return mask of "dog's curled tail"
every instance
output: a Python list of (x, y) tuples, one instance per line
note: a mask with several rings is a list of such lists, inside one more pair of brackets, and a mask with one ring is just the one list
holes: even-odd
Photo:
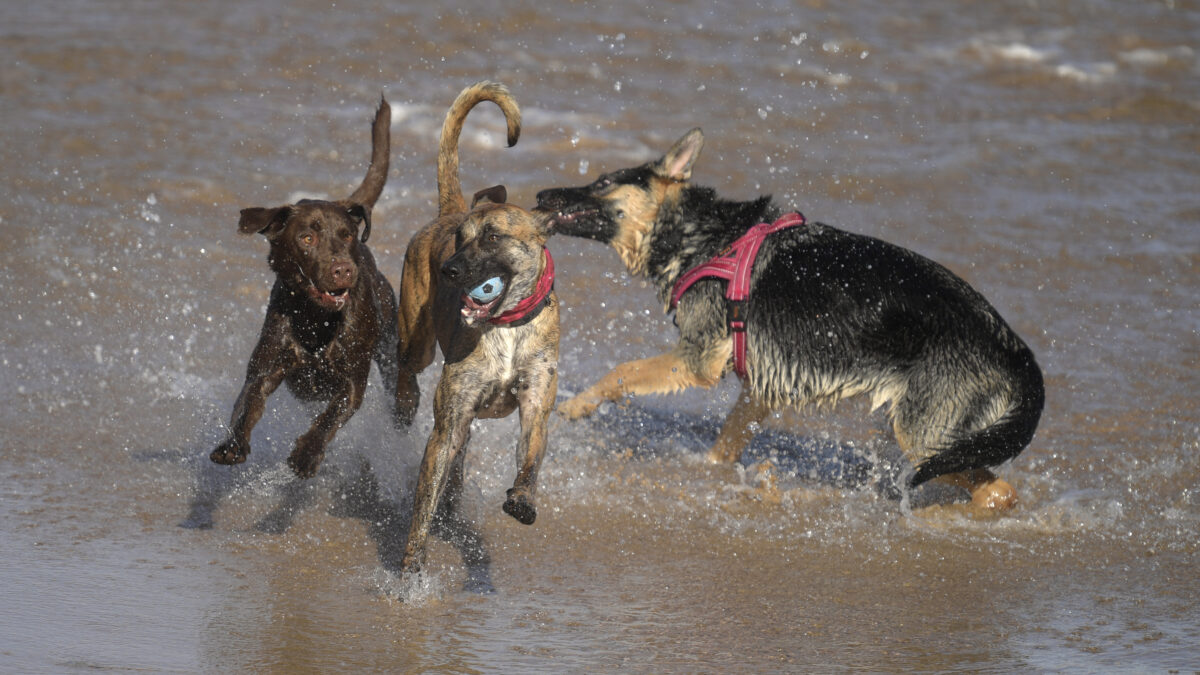
[(386, 100), (381, 96), (380, 103), (375, 115), (372, 126), (372, 151), (371, 162), (363, 181), (349, 198), (349, 202), (363, 206), (369, 211), (379, 198), (386, 183), (389, 167), (391, 109)]
[(458, 142), (466, 116), (473, 107), (483, 101), (490, 101), (498, 105), (505, 116), (507, 125), (507, 143), (510, 148), (518, 142), (521, 125), (521, 113), (515, 100), (504, 85), (488, 81), (481, 81), (465, 88), (457, 97), (446, 114), (441, 133), (438, 158), (438, 174), (439, 216), (467, 211), (467, 207), (462, 192), (459, 176)]
[(920, 464), (908, 482), (910, 487), (915, 487), (938, 476), (975, 469), (995, 466), (1015, 457), (1031, 442), (1044, 406), (1044, 388), (1043, 375), (1030, 350), (1026, 348), (1013, 354), (1014, 389), (1011, 407), (991, 425), (956, 439), (947, 447)]

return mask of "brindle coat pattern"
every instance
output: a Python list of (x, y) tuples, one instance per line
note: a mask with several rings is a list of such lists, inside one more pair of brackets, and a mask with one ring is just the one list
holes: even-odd
[[(899, 445), (919, 465), (908, 481), (911, 487), (937, 477), (967, 487), (976, 506), (1003, 511), (1017, 503), (1014, 489), (987, 469), (1019, 454), (1032, 439), (1044, 402), (1043, 377), (1030, 350), (978, 292), (941, 265), (898, 246), (816, 223), (771, 234), (764, 242), (751, 275), (751, 295), (746, 308), (749, 376), (708, 457), (712, 462), (736, 462), (758, 423), (779, 406), (834, 402), (858, 394), (869, 394), (875, 406), (887, 403)], [(712, 258), (757, 222), (773, 222), (782, 212), (768, 196), (747, 202), (724, 201), (713, 190), (689, 183), (693, 164), (704, 142), (700, 129), (693, 129), (657, 161), (605, 174), (586, 187), (548, 189), (538, 194), (538, 210), (554, 215), (556, 232), (591, 238), (613, 245), (630, 272), (651, 278), (666, 305), (674, 283), (684, 272)], [(723, 283), (706, 278), (685, 292), (675, 312), (681, 339), (670, 353), (621, 364), (592, 386), (558, 408), (567, 419), (590, 415), (600, 403), (633, 394), (668, 393), (691, 387), (712, 387), (725, 374), (732, 353)]]
[(461, 520), (456, 507), (462, 489), (464, 456), (473, 419), (500, 418), (519, 410), (521, 433), (518, 445), (520, 467), (502, 509), (523, 524), (534, 523), (537, 476), (546, 447), (548, 419), (557, 394), (558, 300), (552, 292), (544, 305), (527, 320), (505, 325), (490, 324), (485, 317), (464, 311), (464, 291), (498, 274), (507, 286), (487, 316), (498, 316), (532, 293), (547, 264), (543, 248), (550, 234), (546, 218), (505, 202), (502, 189), (494, 188), (480, 193), (470, 208), (463, 199), (457, 173), (457, 140), (467, 113), (474, 105), (486, 100), (498, 104), (508, 120), (509, 145), (516, 143), (520, 127), (520, 112), (507, 89), (498, 84), (482, 82), (464, 89), (449, 110), (442, 130), (438, 162), (439, 216), (414, 235), (407, 249), (400, 287), (400, 339), (397, 401), (402, 419), (410, 421), (420, 398), (416, 376), (433, 361), (436, 344), (441, 349), (445, 363), (433, 399), (434, 427), (426, 444), (414, 499), (414, 511), (402, 566), (408, 572), (419, 571), (424, 564), (426, 541), (435, 519)]
[(228, 437), (209, 455), (212, 461), (223, 465), (243, 463), (250, 452), (251, 431), (262, 415), (267, 398), (284, 382), (300, 400), (329, 402), (297, 440), (287, 463), (300, 478), (314, 476), (334, 435), (361, 406), (372, 360), (378, 364), (383, 382), (392, 393), (396, 379), (396, 302), (392, 287), (377, 267), (365, 243), (369, 235), (371, 211), (385, 185), (389, 165), (390, 107), (382, 98), (372, 124), (372, 159), (364, 180), (349, 198), (335, 201), (309, 200), (272, 208), (249, 208), (242, 210), (238, 228), (242, 234), (262, 233), (270, 243), (269, 263), (276, 276), (260, 336), (248, 363), (245, 381), (234, 405)]

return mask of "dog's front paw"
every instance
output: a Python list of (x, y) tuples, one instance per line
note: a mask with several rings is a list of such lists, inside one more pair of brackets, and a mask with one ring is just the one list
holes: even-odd
[(567, 419), (574, 420), (592, 415), (599, 406), (600, 402), (590, 397), (586, 394), (580, 394), (557, 406), (557, 412)]
[(288, 465), (299, 478), (306, 479), (315, 476), (324, 456), (324, 446), (322, 442), (311, 440), (306, 434), (297, 440), (295, 448), (286, 461)]
[(229, 438), (210, 453), (210, 460), (215, 463), (226, 465), (233, 465), (245, 462), (250, 450), (248, 444), (243, 445), (233, 438)]
[(512, 488), (507, 491), (507, 498), (502, 508), (504, 512), (511, 516), (519, 522), (526, 525), (530, 525), (534, 523), (536, 518), (536, 509), (532, 501), (528, 496), (525, 491), (516, 488)]

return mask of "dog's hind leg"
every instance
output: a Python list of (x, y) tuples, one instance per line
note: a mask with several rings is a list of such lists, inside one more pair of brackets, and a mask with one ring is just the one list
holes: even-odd
[(711, 463), (733, 463), (739, 461), (744, 449), (756, 433), (754, 426), (761, 422), (773, 409), (752, 394), (749, 386), (744, 384), (733, 408), (727, 416), (716, 441), (707, 454), (707, 460)]
[(421, 397), (417, 377), (435, 358), (436, 336), (432, 315), (433, 293), (429, 258), (429, 246), (423, 242), (431, 235), (423, 231), (414, 237), (407, 251), (401, 279), (397, 320), (398, 325), (397, 364), (398, 373), (396, 378), (395, 407), (397, 418), (405, 427), (412, 424)]
[(1018, 502), (1016, 491), (1008, 482), (995, 476), (993, 472), (987, 469), (976, 469), (942, 476), (941, 480), (946, 483), (964, 488), (970, 493), (972, 506), (986, 512), (1001, 512), (1006, 511), (1016, 506)]
[(379, 313), (381, 317), (381, 332), (374, 351), (373, 358), (378, 367), (382, 382), (392, 404), (393, 423), (399, 427), (403, 422), (398, 404), (397, 387), (399, 375), (399, 367), (398, 363), (399, 349), (398, 306), (390, 284), (380, 275), (376, 292), (379, 297)]
[[(999, 513), (1009, 510), (1018, 504), (1016, 490), (1007, 482), (998, 478), (987, 467), (948, 472), (937, 476), (933, 480), (965, 489), (970, 494), (972, 506), (984, 512)], [(897, 406), (899, 412), (895, 414), (894, 425), (895, 434), (902, 451), (908, 458), (914, 458), (922, 453), (914, 453), (914, 449), (924, 447), (936, 447), (945, 443), (946, 434), (933, 433), (931, 429), (945, 425), (934, 425), (912, 414), (913, 410), (919, 409), (906, 400)], [(933, 461), (937, 461), (939, 456), (935, 455), (932, 459), (920, 464), (914, 477), (920, 477), (920, 470)], [(920, 484), (923, 480), (914, 483), (910, 478), (910, 488)]]

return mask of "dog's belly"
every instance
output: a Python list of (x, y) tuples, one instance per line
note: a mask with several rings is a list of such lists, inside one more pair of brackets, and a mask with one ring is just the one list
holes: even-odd
[(477, 418), (493, 419), (506, 417), (518, 407), (518, 400), (515, 394), (515, 383), (509, 382), (495, 382), (490, 385), (484, 393), (476, 409)]
[(292, 370), (287, 376), (286, 383), (290, 391), (298, 398), (304, 401), (327, 401), (332, 397), (340, 384), (344, 382), (344, 376), (338, 374), (326, 364), (321, 363), (303, 365)]

